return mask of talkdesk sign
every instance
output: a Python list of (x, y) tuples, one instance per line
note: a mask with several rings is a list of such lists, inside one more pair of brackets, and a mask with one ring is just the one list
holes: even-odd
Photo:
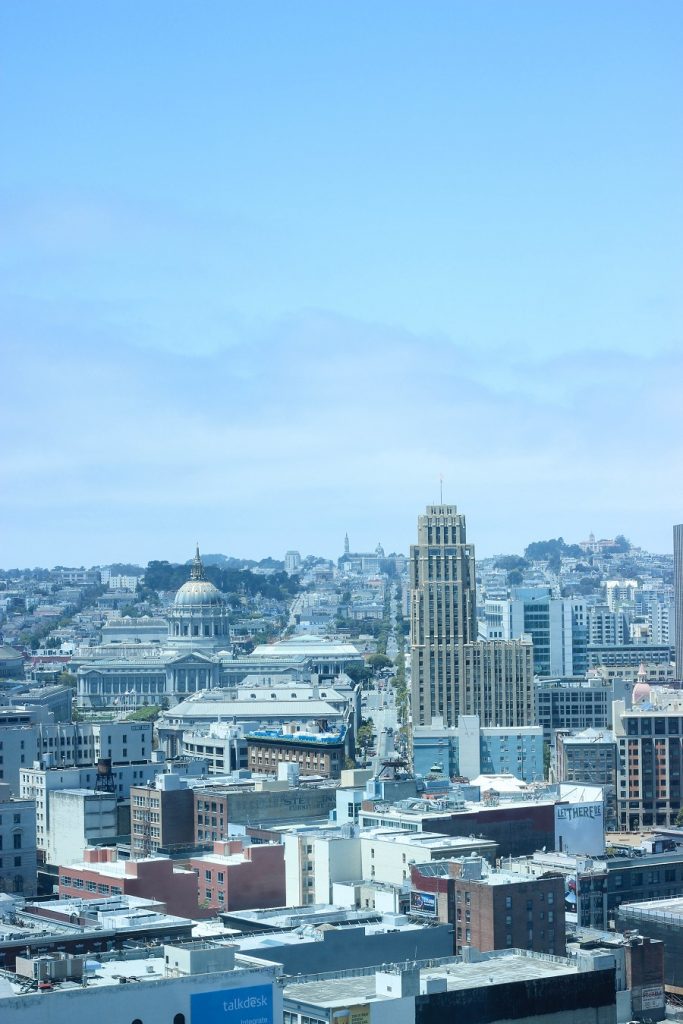
[(273, 1001), (272, 984), (196, 994), (191, 995), (192, 1024), (273, 1024)]

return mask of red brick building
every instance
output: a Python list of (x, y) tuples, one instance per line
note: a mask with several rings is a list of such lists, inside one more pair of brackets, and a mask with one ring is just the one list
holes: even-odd
[[(482, 858), (469, 858), (414, 866), (411, 870), (412, 893), (411, 906), (416, 916), (427, 916), (454, 925), (454, 953), (460, 954), (463, 946), (470, 945), (483, 952), (508, 948), (519, 948), (561, 956), (565, 955), (564, 877), (537, 878), (522, 876), (502, 871), (487, 871)], [(435, 894), (435, 900), (425, 899), (425, 894)]]
[(169, 858), (153, 857), (138, 860), (118, 861), (116, 850), (109, 848), (87, 848), (84, 853), (84, 862), (60, 867), (58, 887), (59, 897), (95, 898), (110, 895), (127, 894), (156, 900), (164, 903), (169, 914), (177, 916), (194, 918), (210, 916), (198, 903), (197, 879), (194, 871), (178, 868)]
[(261, 729), (247, 734), (248, 767), (253, 772), (277, 775), (278, 765), (282, 763), (297, 765), (300, 776), (315, 776), (338, 779), (344, 766), (346, 730), (342, 729), (337, 732), (308, 733), (275, 729)]
[(256, 909), (285, 906), (286, 900), (284, 847), (277, 843), (250, 845), (241, 839), (224, 842), (215, 842), (213, 853), (191, 859), (190, 863), (197, 876), (200, 904), (211, 909), (230, 910)]

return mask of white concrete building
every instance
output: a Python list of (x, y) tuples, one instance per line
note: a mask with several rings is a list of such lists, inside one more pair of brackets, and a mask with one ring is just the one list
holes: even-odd
[[(94, 791), (97, 782), (98, 772), (95, 766), (87, 767), (51, 768), (34, 767), (22, 770), (20, 774), (20, 798), (35, 801), (36, 815), (36, 846), (46, 852), (50, 827), (50, 808), (49, 794), (56, 790), (73, 789)], [(131, 785), (141, 785), (150, 782), (157, 773), (164, 770), (166, 764), (162, 758), (158, 760), (135, 765), (112, 766), (112, 772), (115, 796), (121, 799), (128, 796)]]
[(288, 907), (331, 902), (333, 882), (360, 877), (361, 864), (358, 840), (352, 837), (349, 829), (303, 828), (286, 833), (283, 838), (285, 853), (286, 900)]
[[(220, 1019), (228, 1024), (272, 1024), (282, 1021), (282, 991), (275, 983), (278, 966), (257, 966), (247, 958), (241, 959), (234, 948), (204, 939), (145, 951), (139, 960), (99, 955), (96, 967), (89, 967), (84, 956), (65, 961), (61, 955), (29, 959), (22, 965), (23, 975), (13, 980), (5, 976), (0, 982), (0, 1019), (21, 1024), (71, 1024), (75, 1021), (97, 1020), (154, 1024), (203, 1024)], [(26, 991), (26, 978), (40, 978), (46, 971), (54, 977), (65, 976), (57, 992)], [(47, 1019), (46, 999), (51, 1000)]]
[(98, 793), (83, 789), (52, 790), (49, 795), (50, 825), (47, 838), (46, 861), (56, 865), (73, 863), (82, 860), (84, 847), (105, 840), (114, 840), (118, 834), (117, 813), (117, 799), (114, 794)]
[(460, 837), (448, 837), (440, 834), (420, 831), (409, 833), (402, 829), (380, 827), (365, 829), (360, 832), (359, 839), (361, 854), (361, 878), (395, 884), (410, 883), (410, 864), (462, 856), (465, 846), (470, 853), (474, 844), (481, 843), (483, 853), (495, 850), (495, 844), (485, 840), (477, 840)]
[[(0, 781), (9, 783), (14, 794), (19, 794), (21, 771), (39, 761), (46, 767), (92, 765), (100, 758), (110, 759), (114, 765), (146, 763), (152, 751), (152, 723), (132, 722), (77, 723), (51, 721), (52, 716), (41, 708), (15, 709), (26, 713), (13, 716), (8, 713), (0, 715)], [(12, 722), (12, 717), (25, 720)]]

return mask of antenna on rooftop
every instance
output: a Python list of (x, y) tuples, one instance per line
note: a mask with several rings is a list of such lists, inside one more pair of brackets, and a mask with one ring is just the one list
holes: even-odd
[(440, 474), (440, 504), (443, 504), (443, 474)]

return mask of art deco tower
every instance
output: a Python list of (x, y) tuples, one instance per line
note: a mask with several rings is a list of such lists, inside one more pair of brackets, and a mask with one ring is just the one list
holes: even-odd
[(477, 638), (474, 547), (466, 543), (465, 517), (458, 513), (455, 505), (435, 505), (427, 507), (425, 514), (418, 517), (418, 543), (410, 548), (411, 621), (411, 663), (413, 718), (414, 724), (429, 724), (434, 717), (441, 716), (447, 725), (456, 725), (458, 716), (465, 707), (463, 688), (464, 646)]
[(530, 636), (525, 635), (518, 640), (477, 640), (475, 558), (473, 545), (466, 543), (465, 517), (457, 512), (456, 505), (427, 506), (425, 514), (418, 517), (418, 543), (410, 551), (411, 619), (411, 689), (413, 726), (430, 725), (439, 718), (445, 726), (456, 727), (460, 715), (477, 715), (482, 726), (520, 726), (533, 724), (535, 716), (533, 693), (533, 644)]

